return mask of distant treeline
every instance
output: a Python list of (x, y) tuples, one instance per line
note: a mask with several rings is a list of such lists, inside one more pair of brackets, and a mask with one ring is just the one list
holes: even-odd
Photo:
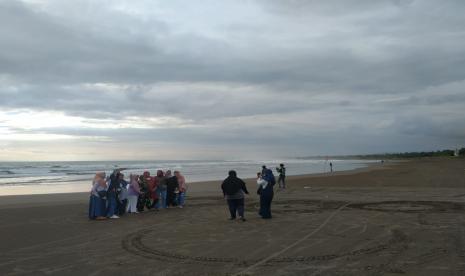
[[(455, 151), (453, 150), (445, 149), (447, 150), (443, 150), (424, 152), (414, 152), (392, 153), (377, 154), (363, 155), (356, 155), (353, 157), (367, 159), (365, 158), (376, 159), (386, 159), (409, 158), (432, 157), (441, 157), (454, 156)], [(463, 148), (459, 150), (459, 155), (461, 156), (465, 156), (465, 148)]]
[[(376, 159), (380, 160), (387, 159), (395, 159), (410, 158), (433, 157), (447, 157), (455, 155), (455, 150), (444, 149), (446, 150), (431, 151), (427, 152), (414, 152), (392, 153), (373, 154), (359, 155), (354, 155), (334, 156), (326, 157), (328, 156), (308, 157), (304, 157), (301, 159), (321, 159), (325, 158), (334, 159)], [(460, 157), (465, 157), (465, 148), (461, 148), (458, 153)]]

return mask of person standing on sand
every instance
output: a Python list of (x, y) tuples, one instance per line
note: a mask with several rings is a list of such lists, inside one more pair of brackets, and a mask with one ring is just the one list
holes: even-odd
[(187, 189), (187, 186), (185, 182), (185, 178), (179, 171), (175, 171), (174, 173), (178, 181), (179, 187), (178, 199), (177, 201), (179, 208), (183, 208), (184, 207), (185, 197)]
[(272, 215), (271, 214), (271, 202), (274, 194), (272, 185), (268, 183), (268, 181), (264, 179), (260, 172), (258, 173), (257, 174), (257, 185), (259, 186), (257, 192), (260, 196), (260, 206), (259, 215), (264, 219), (271, 219)]
[(143, 174), (145, 181), (147, 184), (147, 192), (146, 198), (147, 196), (147, 202), (150, 202), (147, 207), (149, 209), (155, 208), (158, 198), (156, 191), (156, 182), (155, 178), (151, 176), (149, 171), (145, 171)]
[(140, 192), (140, 189), (138, 181), (137, 181), (139, 177), (140, 176), (131, 174), (130, 177), (130, 181), (128, 189), (128, 205), (127, 212), (130, 213), (139, 213), (137, 209), (137, 203)]
[(166, 202), (167, 194), (167, 190), (166, 179), (162, 170), (158, 170), (156, 175), (155, 180), (157, 184), (157, 189), (158, 201), (156, 205), (156, 209), (165, 208), (167, 207)]
[(236, 219), (236, 212), (238, 213), (241, 220), (246, 221), (244, 214), (244, 193), (249, 194), (244, 181), (237, 177), (236, 171), (232, 170), (228, 172), (229, 176), (224, 180), (221, 186), (224, 196), (227, 200), (228, 205), (231, 217), (230, 216), (230, 220)]
[(100, 172), (95, 175), (93, 182), (92, 188), (90, 193), (89, 214), (89, 219), (103, 220), (106, 219), (106, 192), (107, 186), (105, 180), (105, 172)]
[(126, 180), (124, 178), (124, 174), (121, 173), (119, 176), (120, 186), (120, 190), (118, 194), (118, 199), (117, 203), (118, 209), (117, 207), (118, 213), (119, 216), (125, 215), (124, 214), (126, 210), (128, 201), (127, 198), (128, 194), (127, 193), (127, 188), (128, 184)]
[(165, 175), (166, 179), (167, 192), (167, 196), (166, 203), (168, 209), (171, 206), (176, 206), (176, 190), (180, 188), (179, 187), (178, 181), (175, 175), (172, 175), (170, 170), (168, 170)]
[(110, 176), (107, 193), (108, 206), (107, 207), (107, 217), (110, 218), (115, 219), (120, 217), (116, 215), (117, 211), (117, 194), (120, 187), (119, 174), (120, 176), (120, 170), (117, 169), (113, 171), (113, 172)]
[(279, 174), (278, 180), (279, 188), (285, 189), (285, 184), (286, 168), (283, 166), (285, 165), (281, 163), (279, 168), (278, 166), (276, 169)]
[(262, 167), (261, 174), (262, 176), (266, 174), (266, 171), (269, 169), (265, 166), (267, 165), (263, 165)]

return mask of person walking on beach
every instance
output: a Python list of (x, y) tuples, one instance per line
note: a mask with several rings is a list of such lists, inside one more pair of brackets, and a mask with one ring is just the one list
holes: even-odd
[(106, 219), (106, 193), (107, 187), (105, 179), (105, 172), (96, 173), (96, 174), (93, 180), (92, 188), (90, 193), (89, 214), (89, 219), (103, 220)]
[(332, 162), (329, 163), (330, 167), (330, 172), (333, 172), (333, 166)]
[(279, 188), (285, 189), (285, 184), (286, 168), (285, 169), (284, 164), (281, 163), (279, 168), (278, 166), (276, 169), (279, 175), (278, 180)]
[(227, 201), (230, 213), (230, 220), (236, 219), (236, 212), (238, 213), (241, 220), (246, 221), (244, 214), (244, 193), (249, 194), (244, 181), (237, 177), (236, 171), (232, 170), (228, 172), (228, 176), (223, 182), (221, 186), (223, 194)]
[(179, 187), (178, 192), (179, 190), (177, 202), (180, 209), (184, 207), (185, 197), (187, 189), (187, 184), (186, 186), (185, 178), (179, 171), (175, 171), (174, 173), (178, 181)]
[(273, 197), (274, 194), (272, 185), (265, 178), (267, 177), (263, 176), (260, 172), (258, 173), (257, 174), (257, 182), (258, 188), (257, 192), (260, 196), (260, 206), (259, 215), (264, 219), (270, 219), (272, 218), (271, 211), (271, 204)]

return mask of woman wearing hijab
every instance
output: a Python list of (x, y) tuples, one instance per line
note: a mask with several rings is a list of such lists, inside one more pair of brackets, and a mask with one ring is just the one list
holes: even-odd
[(175, 171), (174, 173), (177, 179), (179, 187), (178, 192), (178, 199), (177, 201), (179, 208), (183, 208), (184, 207), (186, 191), (187, 191), (187, 186), (185, 182), (185, 178), (179, 171)]
[(168, 170), (165, 175), (166, 179), (167, 192), (166, 201), (167, 209), (171, 206), (176, 206), (176, 193), (175, 193), (179, 188), (179, 186), (177, 178), (175, 175), (172, 175), (170, 170)]
[[(260, 196), (260, 206), (259, 215), (264, 219), (271, 219), (272, 215), (271, 214), (271, 203), (273, 196), (274, 192), (273, 191), (273, 186), (270, 180), (270, 176), (265, 175), (263, 177), (261, 173), (257, 173), (257, 182), (258, 188), (257, 192)], [(268, 173), (267, 170), (266, 173)]]
[(221, 186), (224, 196), (227, 200), (228, 205), (231, 217), (230, 216), (230, 220), (236, 219), (236, 212), (238, 213), (241, 220), (246, 222), (244, 215), (244, 193), (249, 194), (246, 187), (245, 182), (239, 178), (234, 170), (228, 172), (229, 176), (224, 180)]
[(116, 215), (117, 211), (117, 201), (118, 193), (120, 190), (120, 173), (121, 169), (117, 169), (113, 171), (113, 172), (110, 176), (107, 193), (108, 206), (107, 207), (107, 217), (112, 219), (116, 219), (120, 217)]
[(130, 182), (128, 186), (128, 205), (127, 212), (130, 213), (139, 213), (137, 209), (137, 205), (138, 199), (140, 193), (140, 189), (138, 181), (139, 176), (131, 174), (130, 177)]
[(118, 193), (118, 198), (117, 205), (118, 215), (121, 216), (126, 212), (128, 201), (127, 199), (128, 193), (127, 189), (128, 183), (124, 178), (124, 174), (121, 173), (119, 176), (120, 189)]
[(90, 194), (89, 215), (89, 219), (93, 219), (100, 220), (106, 219), (106, 192), (107, 186), (105, 180), (105, 173), (101, 172), (96, 174), (93, 180), (92, 188)]
[(148, 204), (147, 208), (150, 209), (154, 208), (157, 202), (158, 198), (156, 191), (156, 179), (150, 175), (150, 172), (146, 171), (143, 173), (145, 181), (147, 184), (147, 192), (146, 196)]
[(155, 179), (156, 184), (157, 182), (157, 192), (158, 200), (156, 205), (156, 209), (163, 208), (163, 209), (167, 207), (166, 202), (167, 194), (167, 190), (166, 179), (162, 170), (158, 170)]

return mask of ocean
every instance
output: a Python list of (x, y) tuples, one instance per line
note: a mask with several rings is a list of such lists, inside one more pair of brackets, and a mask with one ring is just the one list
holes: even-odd
[(0, 195), (41, 194), (79, 192), (89, 192), (94, 173), (98, 171), (104, 171), (108, 174), (116, 168), (127, 168), (123, 172), (127, 179), (130, 173), (142, 174), (145, 170), (155, 175), (157, 169), (168, 170), (179, 170), (186, 178), (186, 182), (194, 182), (210, 180), (221, 180), (225, 178), (229, 170), (236, 170), (240, 178), (253, 178), (263, 165), (273, 169), (281, 163), (285, 164), (287, 171), (287, 175), (297, 175), (329, 172), (329, 162), (332, 162), (334, 171), (342, 171), (365, 167), (374, 162), (380, 162), (376, 160), (327, 160), (305, 159), (281, 159), (279, 160), (243, 160), (239, 161), (211, 160), (207, 161), (203, 160), (137, 161), (87, 161), (65, 162), (0, 162)]

